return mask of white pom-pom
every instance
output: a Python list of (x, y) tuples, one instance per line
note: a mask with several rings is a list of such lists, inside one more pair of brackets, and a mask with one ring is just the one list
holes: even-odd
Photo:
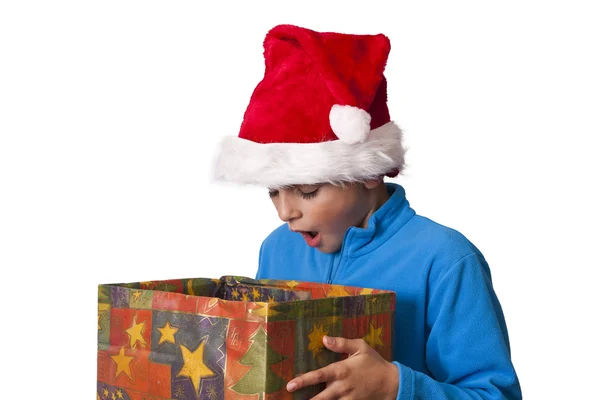
[(360, 143), (365, 141), (370, 131), (370, 125), (371, 117), (368, 112), (357, 107), (346, 105), (344, 106), (336, 104), (331, 108), (329, 118), (332, 129), (336, 136), (341, 140), (350, 144)]

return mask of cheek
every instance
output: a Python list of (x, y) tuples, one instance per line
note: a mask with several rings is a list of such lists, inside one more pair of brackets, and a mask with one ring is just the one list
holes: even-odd
[(344, 231), (349, 227), (355, 225), (360, 218), (360, 208), (353, 202), (338, 202), (334, 205), (328, 205), (325, 207), (314, 207), (312, 214), (312, 220), (316, 222), (324, 229), (338, 231)]

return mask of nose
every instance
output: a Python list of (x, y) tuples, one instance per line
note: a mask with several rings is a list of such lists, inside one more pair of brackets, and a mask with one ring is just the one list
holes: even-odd
[(296, 207), (293, 199), (289, 193), (285, 190), (281, 190), (277, 196), (276, 207), (279, 217), (282, 221), (287, 222), (299, 218), (301, 215), (300, 210)]

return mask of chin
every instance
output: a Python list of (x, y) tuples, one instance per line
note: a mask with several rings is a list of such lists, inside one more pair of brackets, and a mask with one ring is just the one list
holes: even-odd
[(318, 248), (318, 251), (322, 252), (320, 253), (331, 254), (336, 252), (340, 249), (334, 249)]
[(327, 254), (330, 254), (338, 252), (341, 248), (341, 245), (337, 245), (339, 246), (321, 246), (317, 248), (320, 252)]

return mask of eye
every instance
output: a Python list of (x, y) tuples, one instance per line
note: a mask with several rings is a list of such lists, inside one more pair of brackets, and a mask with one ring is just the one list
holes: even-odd
[(276, 190), (269, 190), (269, 197), (272, 198), (278, 195), (278, 191)]
[(309, 193), (302, 193), (302, 198), (305, 199), (309, 199), (313, 198), (317, 195), (318, 189), (313, 192)]
[(317, 194), (319, 190), (319, 187), (306, 187), (308, 188), (303, 188), (299, 189), (301, 195), (303, 199), (309, 199), (314, 198)]

